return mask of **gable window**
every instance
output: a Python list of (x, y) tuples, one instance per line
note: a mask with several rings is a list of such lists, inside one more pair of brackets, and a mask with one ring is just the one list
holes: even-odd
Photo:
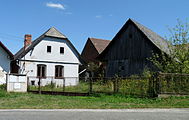
[(51, 46), (47, 46), (47, 53), (51, 53)]
[(46, 76), (46, 65), (42, 64), (38, 64), (37, 67), (37, 77), (45, 78)]
[(132, 36), (133, 37), (131, 33), (129, 35), (130, 40), (131, 38), (132, 40)]
[(63, 78), (64, 68), (64, 67), (60, 65), (56, 65), (55, 68), (55, 77), (56, 79), (61, 78)]
[(64, 47), (60, 47), (60, 54), (64, 54)]

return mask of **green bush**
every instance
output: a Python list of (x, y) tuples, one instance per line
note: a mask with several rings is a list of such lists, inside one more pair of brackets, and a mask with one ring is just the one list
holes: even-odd
[(6, 90), (6, 84), (2, 84), (1, 86), (0, 84), (0, 90)]

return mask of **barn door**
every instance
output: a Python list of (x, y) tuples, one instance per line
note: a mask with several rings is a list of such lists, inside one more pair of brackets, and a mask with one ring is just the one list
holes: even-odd
[(119, 60), (118, 63), (118, 76), (120, 77), (124, 77), (128, 76), (129, 72), (128, 67), (128, 60)]
[(106, 77), (116, 77), (114, 76), (118, 75), (118, 64), (117, 60), (111, 60), (109, 61), (108, 61), (106, 73)]

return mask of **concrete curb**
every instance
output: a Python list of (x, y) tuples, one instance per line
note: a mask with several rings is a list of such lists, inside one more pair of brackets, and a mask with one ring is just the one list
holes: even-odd
[(176, 108), (174, 109), (0, 109), (0, 112), (169, 112), (174, 113), (172, 112), (179, 113), (189, 113), (189, 108)]

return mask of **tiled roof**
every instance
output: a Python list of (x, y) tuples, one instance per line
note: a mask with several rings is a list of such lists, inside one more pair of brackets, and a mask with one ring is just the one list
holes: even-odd
[(98, 52), (99, 54), (107, 47), (110, 42), (110, 40), (99, 39), (95, 38), (89, 38)]

